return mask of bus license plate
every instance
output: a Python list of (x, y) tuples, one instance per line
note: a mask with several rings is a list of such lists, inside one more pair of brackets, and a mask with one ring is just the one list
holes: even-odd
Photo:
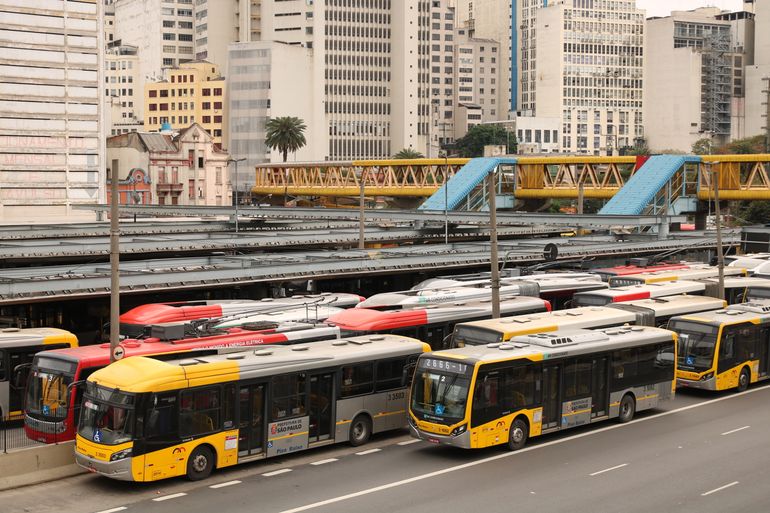
[(430, 443), (438, 444), (441, 442), (437, 439), (432, 437), (427, 437), (427, 441), (431, 442)]

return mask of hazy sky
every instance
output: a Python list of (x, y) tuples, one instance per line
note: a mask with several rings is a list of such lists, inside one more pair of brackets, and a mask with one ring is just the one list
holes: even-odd
[(647, 10), (647, 16), (668, 16), (672, 10), (689, 10), (704, 6), (713, 6), (731, 10), (740, 10), (743, 4), (742, 0), (637, 0), (637, 7)]

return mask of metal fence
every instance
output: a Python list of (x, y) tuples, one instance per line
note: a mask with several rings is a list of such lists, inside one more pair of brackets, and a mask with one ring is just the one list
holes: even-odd
[[(10, 451), (32, 447), (43, 445), (41, 442), (28, 438), (24, 430), (23, 419), (23, 415), (20, 415), (7, 418), (0, 417), (0, 453), (7, 453)], [(53, 432), (49, 433), (53, 438), (56, 443), (57, 434)]]

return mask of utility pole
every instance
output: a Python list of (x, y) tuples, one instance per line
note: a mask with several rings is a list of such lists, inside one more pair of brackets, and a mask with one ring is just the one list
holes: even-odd
[(495, 168), (489, 174), (487, 178), (488, 202), (490, 217), (490, 248), (491, 270), (492, 315), (492, 318), (496, 319), (500, 317), (500, 276), (499, 272), (497, 231), (496, 212), (496, 203)]
[(119, 332), (120, 328), (119, 271), (119, 210), (118, 206), (119, 200), (118, 176), (117, 169), (111, 169), (111, 190), (110, 213), (111, 217), (110, 222), (110, 266), (111, 270), (110, 291), (110, 361), (114, 363), (116, 349), (120, 343)]
[(765, 87), (762, 91), (765, 95), (765, 100), (764, 104), (766, 109), (765, 113), (763, 116), (765, 119), (765, 126), (763, 127), (765, 131), (765, 152), (770, 154), (770, 77), (763, 77), (762, 79), (765, 83)]
[(359, 208), (359, 242), (358, 249), (365, 250), (365, 190), (366, 168), (362, 168), (360, 176), (360, 185)]
[(716, 253), (717, 255), (718, 277), (718, 297), (725, 300), (724, 281), (724, 259), (722, 243), (721, 224), (721, 217), (719, 195), (719, 187), (720, 169), (714, 166), (721, 165), (721, 162), (710, 162), (709, 165), (711, 177), (714, 189), (715, 213), (715, 218), (717, 241)]
[(238, 233), (239, 231), (239, 209), (238, 186), (238, 163), (246, 160), (246, 158), (234, 159), (231, 158), (227, 160), (227, 164), (235, 163), (235, 226), (235, 232)]

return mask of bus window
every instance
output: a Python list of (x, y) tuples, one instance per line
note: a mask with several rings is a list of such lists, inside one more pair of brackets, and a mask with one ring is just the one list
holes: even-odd
[(632, 386), (636, 382), (637, 370), (637, 363), (636, 350), (632, 348), (615, 351), (612, 356), (612, 369), (613, 367), (611, 389), (615, 390)]
[(306, 376), (304, 373), (294, 374), (273, 377), (272, 396), (272, 421), (283, 420), (287, 418), (301, 416), (305, 415), (306, 409)]
[(2, 350), (0, 350), (0, 382), (7, 380), (6, 375), (6, 351)]
[(359, 395), (372, 393), (374, 388), (373, 367), (373, 363), (366, 363), (364, 364), (350, 365), (342, 367), (342, 377), (341, 398), (350, 397)]
[(376, 365), (376, 383), (375, 387), (377, 392), (396, 389), (404, 386), (403, 381), (403, 372), (407, 362), (406, 357), (394, 360), (379, 361)]
[(177, 408), (177, 392), (166, 392), (153, 395), (151, 402), (152, 406), (149, 409), (145, 420), (144, 435), (147, 439), (154, 440), (172, 439), (177, 437), (177, 421), (178, 417)]
[(742, 324), (741, 325), (727, 326), (723, 328), (723, 333), (719, 351), (718, 368), (719, 373), (724, 372), (732, 368), (753, 358), (755, 353), (756, 339), (756, 332), (752, 325)]
[(220, 401), (221, 389), (217, 387), (203, 389), (183, 391), (180, 398), (180, 434), (182, 438), (210, 433), (220, 428)]
[(591, 394), (591, 376), (592, 362), (581, 359), (569, 362), (564, 366), (563, 381), (564, 399), (567, 401), (588, 396)]

